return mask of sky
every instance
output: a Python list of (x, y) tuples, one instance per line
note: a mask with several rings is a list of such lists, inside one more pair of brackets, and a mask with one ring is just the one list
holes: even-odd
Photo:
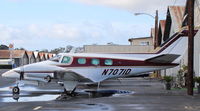
[(64, 47), (70, 45), (77, 47), (81, 47), (84, 45), (91, 45), (93, 44), (104, 45), (110, 42), (121, 45), (129, 45), (128, 39), (131, 38), (146, 37), (150, 36), (150, 31), (151, 27), (154, 27), (154, 18), (146, 15), (141, 15), (135, 16), (134, 13), (147, 13), (155, 16), (155, 10), (159, 10), (159, 19), (166, 19), (166, 14), (167, 6), (180, 5), (185, 6), (185, 0), (0, 0), (0, 44), (9, 45), (7, 44), (13, 43), (15, 48), (20, 48), (22, 47), (28, 50), (38, 50), (47, 49), (49, 50), (60, 47)]

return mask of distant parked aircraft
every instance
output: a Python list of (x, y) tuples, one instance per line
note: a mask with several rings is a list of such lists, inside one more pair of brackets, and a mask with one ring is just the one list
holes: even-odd
[[(148, 72), (165, 69), (174, 67), (178, 65), (178, 59), (184, 52), (187, 46), (187, 38), (183, 32), (181, 33), (176, 33), (169, 41), (165, 43), (157, 53), (152, 53), (134, 54), (128, 53), (130, 54), (113, 54), (91, 53), (61, 53), (49, 60), (41, 62), (22, 66), (11, 70), (2, 74), (3, 77), (10, 78), (14, 78), (18, 80), (27, 84), (33, 84), (37, 85), (41, 82), (60, 84), (62, 84), (64, 88), (68, 94), (73, 94), (75, 90), (77, 85), (81, 83), (98, 83), (105, 80), (115, 78), (120, 78), (140, 75), (143, 73)], [(19, 94), (20, 90), (18, 86), (13, 88), (13, 94)]]

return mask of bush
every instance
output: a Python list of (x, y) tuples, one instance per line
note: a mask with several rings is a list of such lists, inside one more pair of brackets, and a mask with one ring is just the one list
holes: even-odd
[(200, 86), (200, 77), (194, 77), (194, 81), (198, 83)]
[(171, 82), (173, 79), (173, 77), (171, 76), (164, 76), (164, 80), (167, 82)]

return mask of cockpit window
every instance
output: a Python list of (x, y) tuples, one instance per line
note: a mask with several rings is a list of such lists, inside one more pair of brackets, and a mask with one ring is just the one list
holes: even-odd
[(57, 55), (55, 56), (50, 59), (50, 61), (59, 62), (59, 61), (61, 57), (61, 55)]
[(70, 63), (71, 59), (71, 57), (65, 56), (64, 56), (61, 62), (62, 63), (67, 63), (65, 64)]

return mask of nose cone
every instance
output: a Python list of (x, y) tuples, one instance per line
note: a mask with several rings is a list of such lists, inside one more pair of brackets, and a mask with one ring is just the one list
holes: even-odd
[(15, 70), (11, 70), (9, 71), (8, 71), (2, 74), (2, 77), (9, 78), (20, 78), (20, 74), (14, 71)]

